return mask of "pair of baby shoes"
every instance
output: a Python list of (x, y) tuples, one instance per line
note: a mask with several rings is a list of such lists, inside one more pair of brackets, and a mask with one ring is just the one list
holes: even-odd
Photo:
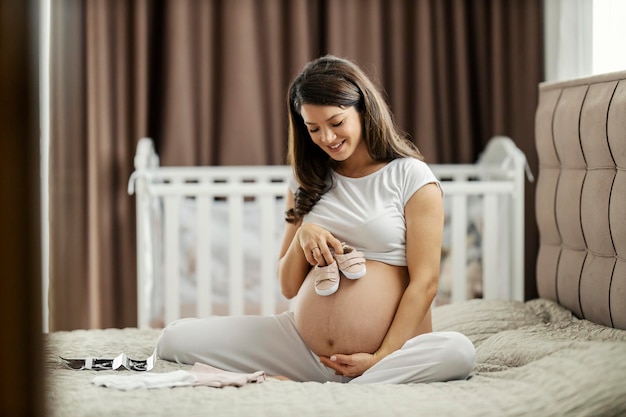
[(339, 286), (340, 270), (347, 279), (357, 279), (363, 277), (366, 272), (365, 258), (362, 252), (358, 251), (342, 242), (343, 254), (338, 254), (333, 252), (334, 262), (329, 265), (320, 267), (319, 265), (315, 267), (314, 274), (314, 283), (316, 294), (323, 296), (328, 296), (334, 294), (337, 290)]

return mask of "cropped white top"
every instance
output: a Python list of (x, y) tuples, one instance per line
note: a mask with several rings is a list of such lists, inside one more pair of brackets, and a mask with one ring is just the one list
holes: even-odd
[[(439, 182), (427, 164), (415, 158), (399, 158), (393, 160), (377, 171), (364, 177), (352, 178), (333, 172), (335, 186), (323, 195), (304, 218), (302, 223), (313, 223), (318, 224), (330, 232), (339, 240), (363, 252), (366, 259), (380, 261), (391, 265), (406, 266), (406, 227), (404, 208), (411, 196), (425, 184)], [(291, 191), (295, 193), (298, 187), (296, 181), (292, 178), (289, 184)]]

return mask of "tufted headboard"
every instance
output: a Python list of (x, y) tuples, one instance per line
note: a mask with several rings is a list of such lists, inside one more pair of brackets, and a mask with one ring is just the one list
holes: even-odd
[(537, 264), (537, 286), (540, 297), (554, 300), (570, 310), (578, 317), (611, 327), (626, 329), (626, 71), (561, 82), (543, 83), (539, 85), (539, 99), (535, 122), (535, 134), (539, 163), (539, 173), (536, 188), (536, 215), (540, 237)]

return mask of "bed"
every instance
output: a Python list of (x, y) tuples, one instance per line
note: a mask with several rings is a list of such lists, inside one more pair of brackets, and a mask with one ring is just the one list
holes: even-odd
[[(366, 385), (305, 383), (271, 380), (238, 388), (183, 387), (170, 389), (122, 391), (92, 385), (93, 376), (107, 372), (127, 373), (131, 371), (77, 371), (66, 368), (60, 357), (113, 356), (123, 352), (136, 359), (150, 356), (159, 333), (158, 321), (183, 315), (184, 299), (163, 300), (163, 318), (150, 317), (157, 310), (144, 304), (144, 322), (136, 328), (53, 332), (47, 338), (46, 365), (49, 369), (47, 390), (50, 416), (82, 416), (140, 415), (161, 416), (232, 416), (253, 415), (290, 416), (402, 416), (407, 415), (454, 416), (617, 416), (626, 414), (626, 223), (626, 137), (626, 72), (622, 72), (540, 85), (536, 121), (536, 143), (539, 161), (535, 208), (540, 239), (536, 268), (538, 299), (523, 301), (513, 289), (519, 284), (506, 277), (509, 293), (499, 296), (494, 283), (486, 283), (479, 298), (467, 297), (467, 292), (454, 296), (454, 288), (468, 289), (464, 267), (461, 278), (453, 277), (451, 301), (437, 306), (433, 310), (434, 329), (463, 331), (478, 348), (475, 368), (467, 380), (415, 385)], [(190, 367), (158, 360), (151, 372), (165, 372)], [(490, 261), (487, 252), (480, 255), (484, 271), (498, 270)], [(500, 212), (498, 203), (488, 203), (490, 212)], [(460, 214), (470, 211), (468, 201), (463, 208), (455, 207)], [(513, 256), (506, 261), (508, 269), (516, 262)], [(169, 223), (169, 234), (180, 230)], [(452, 181), (446, 193), (454, 195)], [(243, 289), (235, 296), (246, 298)], [(468, 263), (466, 245), (463, 263)], [(148, 268), (157, 268), (153, 258)], [(516, 212), (510, 206), (505, 212)]]

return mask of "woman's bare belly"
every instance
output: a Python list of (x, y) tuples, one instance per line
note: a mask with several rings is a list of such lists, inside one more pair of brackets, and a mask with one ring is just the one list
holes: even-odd
[(376, 351), (382, 342), (391, 324), (403, 293), (408, 283), (408, 273), (406, 267), (393, 266), (375, 261), (367, 261), (367, 274), (358, 280), (351, 280), (341, 276), (338, 292), (330, 296), (320, 296), (314, 290), (312, 273), (307, 276), (298, 293), (294, 306), (294, 313), (297, 329), (310, 349), (319, 356), (328, 356), (339, 353), (348, 354), (361, 352), (372, 353)]

